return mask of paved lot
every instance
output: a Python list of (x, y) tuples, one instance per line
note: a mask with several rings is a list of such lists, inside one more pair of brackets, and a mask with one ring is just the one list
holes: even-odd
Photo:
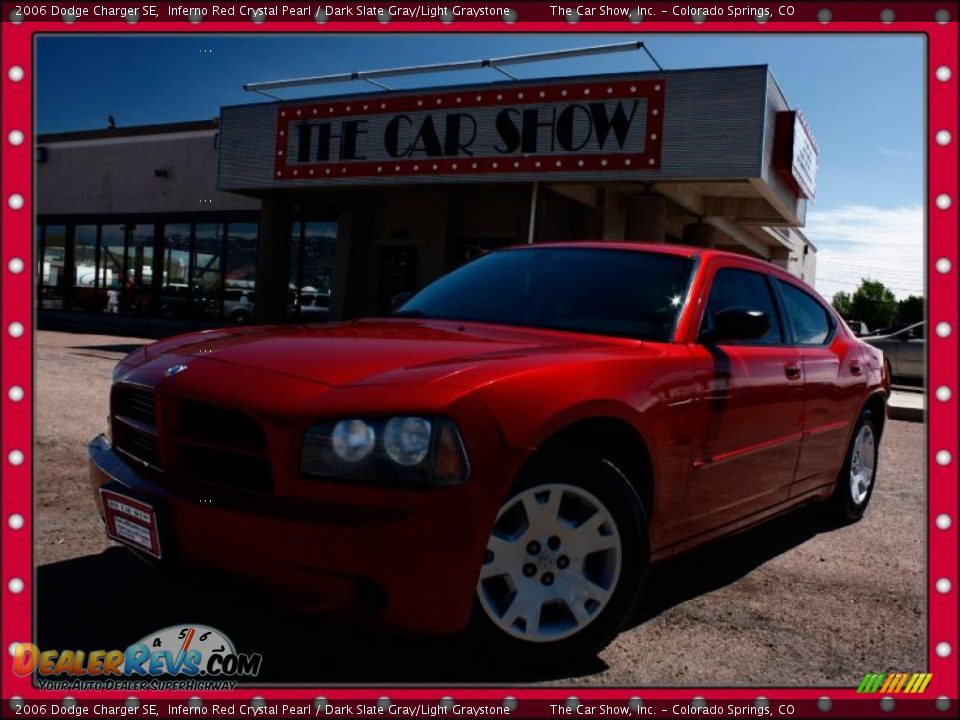
[(879, 485), (866, 519), (841, 529), (823, 525), (812, 511), (802, 510), (654, 569), (648, 596), (638, 617), (599, 658), (584, 658), (552, 674), (533, 668), (520, 672), (475, 665), (448, 640), (376, 635), (271, 609), (244, 589), (198, 588), (158, 575), (106, 540), (86, 485), (85, 446), (105, 426), (110, 371), (118, 358), (144, 341), (138, 339), (42, 332), (37, 336), (36, 499), (38, 517), (36, 535), (38, 639), (42, 648), (120, 648), (156, 629), (184, 622), (207, 623), (226, 632), (243, 652), (260, 651), (265, 657), (262, 680), (277, 682), (343, 683), (358, 682), (531, 682), (627, 685), (855, 685), (866, 671), (919, 670), (925, 667), (926, 602), (925, 575), (925, 477), (922, 465), (924, 425), (890, 420), (881, 448)]

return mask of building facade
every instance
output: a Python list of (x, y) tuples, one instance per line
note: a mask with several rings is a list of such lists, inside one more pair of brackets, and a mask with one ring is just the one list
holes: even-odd
[(38, 299), (40, 310), (110, 312), (226, 321), (347, 318), (384, 312), (404, 296), (479, 254), (510, 244), (583, 239), (685, 243), (740, 252), (774, 262), (813, 284), (816, 250), (800, 232), (815, 181), (817, 152), (808, 128), (790, 108), (766, 65), (747, 67), (567, 78), (254, 104), (222, 108), (219, 121), (50, 135), (38, 137)]

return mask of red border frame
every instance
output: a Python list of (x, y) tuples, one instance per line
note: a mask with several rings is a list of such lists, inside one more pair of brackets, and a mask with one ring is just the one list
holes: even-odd
[[(586, 20), (577, 24), (549, 16), (549, 3), (512, 3), (522, 11), (512, 21), (392, 22), (331, 20), (322, 25), (307, 21), (268, 21), (261, 23), (165, 21), (130, 24), (122, 21), (34, 22), (2, 23), (2, 208), (2, 310), (2, 397), (2, 588), (2, 649), (17, 641), (31, 641), (33, 601), (31, 470), (32, 466), (33, 310), (32, 99), (33, 35), (38, 32), (208, 33), (228, 31), (261, 32), (559, 32), (658, 32), (923, 33), (928, 41), (927, 290), (929, 324), (940, 332), (930, 332), (928, 375), (928, 609), (927, 668), (935, 676), (921, 700), (897, 702), (884, 716), (956, 717), (958, 692), (958, 498), (957, 475), (958, 449), (958, 261), (958, 69), (957, 3), (856, 3), (823, 1), (819, 3), (795, 3), (797, 18), (789, 22), (719, 21), (712, 18), (699, 25), (688, 18), (638, 25), (625, 21)], [(582, 701), (599, 700), (622, 703), (639, 694), (648, 703), (662, 698), (683, 703), (701, 695), (711, 701), (753, 702), (757, 697), (767, 698), (772, 708), (780, 698), (796, 704), (798, 716), (879, 716), (878, 697), (857, 696), (853, 688), (576, 688), (495, 688), (289, 689), (248, 687), (236, 692), (203, 693), (204, 699), (249, 702), (256, 696), (271, 699), (374, 699), (386, 694), (394, 700), (451, 697), (500, 703), (508, 695), (520, 701), (516, 715), (548, 713), (548, 702), (562, 702), (572, 692)], [(57, 703), (67, 693), (35, 690), (30, 679), (14, 676), (6, 654), (0, 667), (4, 715), (9, 713), (5, 700), (15, 696)], [(79, 699), (123, 702), (130, 692), (72, 692)], [(195, 693), (182, 691), (174, 693), (137, 692), (140, 701), (185, 700)], [(952, 699), (947, 713), (933, 707), (938, 695)], [(14, 146), (7, 137), (12, 130), (22, 131), (25, 142)], [(7, 586), (11, 578), (23, 579), (23, 591), (14, 594)], [(939, 593), (934, 584), (943, 577), (951, 581), (951, 590)], [(830, 713), (817, 708), (818, 697), (834, 701)], [(951, 22), (934, 22), (934, 12), (947, 9)], [(13, 210), (8, 199), (16, 193), (24, 197), (22, 206)], [(22, 388), (23, 398), (14, 402), (8, 391), (14, 386)], [(21, 323), (24, 333), (16, 338), (8, 331), (13, 323)], [(8, 73), (13, 66), (22, 67), (22, 79), (14, 81)], [(882, 22), (880, 12), (894, 11), (896, 23)], [(10, 460), (11, 451), (21, 451), (24, 461), (15, 465)], [(825, 8), (833, 14), (828, 24), (816, 19)], [(939, 131), (951, 133), (946, 145), (936, 140)], [(936, 650), (947, 642), (950, 653), (944, 658)], [(24, 519), (17, 528), (9, 520), (15, 513)], [(3, 2), (4, 18), (14, 5)], [(938, 68), (948, 68), (949, 78), (938, 73)], [(18, 272), (14, 259), (23, 261)]]

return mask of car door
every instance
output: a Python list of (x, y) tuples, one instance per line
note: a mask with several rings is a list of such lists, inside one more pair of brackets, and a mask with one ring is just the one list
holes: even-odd
[(805, 380), (803, 388), (803, 433), (796, 476), (790, 490), (791, 498), (835, 482), (853, 426), (865, 397), (866, 375), (862, 366), (862, 353), (858, 343), (840, 330), (839, 323), (823, 302), (796, 283), (778, 278), (775, 282), (784, 312), (788, 341), (799, 351)]
[(768, 275), (736, 264), (736, 260), (726, 260), (712, 272), (698, 339), (709, 333), (714, 313), (729, 308), (756, 309), (768, 314), (771, 329), (763, 338), (747, 341), (694, 342), (690, 347), (694, 360), (698, 411), (686, 495), (686, 529), (690, 532), (704, 531), (736, 521), (787, 500), (796, 467), (801, 436), (803, 375), (798, 349), (786, 345), (781, 313)]

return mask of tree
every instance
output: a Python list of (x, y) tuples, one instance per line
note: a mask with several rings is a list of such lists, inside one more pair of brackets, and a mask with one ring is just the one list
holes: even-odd
[(911, 295), (897, 303), (896, 314), (896, 320), (898, 324), (903, 324), (907, 325), (921, 322), (924, 318), (924, 298), (921, 296)]
[(850, 306), (850, 318), (862, 321), (872, 330), (891, 326), (894, 322), (897, 305), (895, 295), (882, 282), (863, 278), (860, 285), (852, 294)]
[(839, 315), (845, 319), (856, 319), (851, 316), (852, 306), (851, 295), (843, 290), (834, 294), (832, 301), (832, 305)]

